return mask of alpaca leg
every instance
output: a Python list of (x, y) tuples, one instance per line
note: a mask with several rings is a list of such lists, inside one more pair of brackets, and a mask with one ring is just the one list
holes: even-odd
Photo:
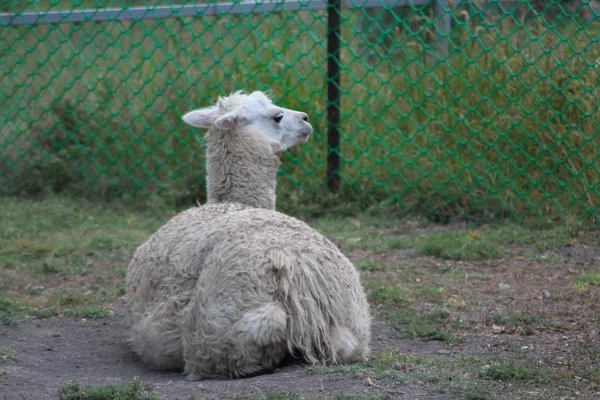
[(287, 315), (280, 305), (273, 303), (268, 303), (244, 313), (240, 319), (232, 327), (229, 337), (234, 346), (228, 357), (228, 375), (237, 378), (269, 371), (275, 368), (284, 358), (287, 352), (286, 334), (287, 322)]
[(346, 362), (365, 361), (367, 356), (368, 350), (359, 340), (356, 335), (351, 332), (351, 330), (346, 327), (336, 326), (332, 328), (331, 337), (332, 345), (336, 353), (338, 362)]
[(138, 354), (145, 363), (154, 368), (164, 370), (181, 370), (183, 367), (183, 361), (181, 337), (181, 330), (177, 323), (177, 313), (179, 309), (178, 303), (172, 300), (166, 302), (160, 303), (148, 308), (147, 312), (143, 315), (140, 321), (132, 327), (132, 334), (129, 341), (135, 353)]
[(186, 365), (185, 371), (189, 379), (198, 379), (232, 377), (239, 378), (271, 370), (281, 363), (287, 353), (286, 331), (287, 325), (287, 314), (277, 303), (268, 303), (244, 312), (239, 319), (227, 328), (222, 325), (217, 331), (210, 329), (211, 322), (219, 319), (218, 315), (204, 315), (195, 321), (197, 331), (191, 334), (187, 328), (184, 333), (184, 350)]

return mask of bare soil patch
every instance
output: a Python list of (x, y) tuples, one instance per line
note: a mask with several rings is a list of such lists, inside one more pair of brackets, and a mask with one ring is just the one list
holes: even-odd
[[(181, 373), (152, 371), (141, 364), (126, 343), (127, 329), (121, 306), (112, 317), (96, 320), (87, 320), (73, 317), (31, 321), (14, 326), (0, 325), (0, 340), (3, 346), (10, 346), (18, 355), (18, 359), (0, 364), (0, 397), (9, 400), (36, 399), (56, 399), (60, 387), (72, 380), (84, 385), (116, 384), (128, 381), (136, 377), (152, 385), (154, 393), (165, 399), (184, 399), (192, 395), (204, 398), (214, 398), (237, 394), (260, 396), (268, 392), (281, 393), (296, 393), (303, 398), (317, 397), (340, 393), (368, 396), (387, 391), (397, 399), (411, 399), (427, 392), (427, 385), (402, 386), (390, 378), (370, 378), (345, 374), (313, 373), (298, 365), (287, 366), (270, 374), (239, 380), (208, 380), (197, 382), (186, 381)], [(379, 323), (374, 324), (373, 349), (375, 353), (387, 348), (409, 350), (409, 346), (398, 339), (396, 333)], [(437, 399), (450, 399), (442, 394), (426, 398)]]

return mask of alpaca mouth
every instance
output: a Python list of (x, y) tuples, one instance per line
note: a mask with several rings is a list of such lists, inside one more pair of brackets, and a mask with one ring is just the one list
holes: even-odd
[(311, 133), (312, 132), (308, 132), (306, 133), (301, 133), (298, 137), (299, 139), (302, 143), (306, 143), (310, 137)]
[(313, 130), (312, 127), (311, 129), (307, 129), (302, 131), (300, 131), (299, 136), (300, 138), (304, 138), (308, 139), (308, 137), (312, 134)]

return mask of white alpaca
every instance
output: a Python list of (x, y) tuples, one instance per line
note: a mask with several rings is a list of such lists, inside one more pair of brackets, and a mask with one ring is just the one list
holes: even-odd
[[(247, 95), (237, 92), (226, 98), (220, 98), (215, 106), (193, 111), (183, 116), (184, 121), (193, 126), (209, 128), (207, 136), (207, 191), (209, 204), (184, 211), (173, 218), (137, 249), (127, 272), (127, 292), (126, 296), (132, 333), (130, 340), (133, 349), (147, 364), (160, 369), (183, 369), (181, 330), (170, 317), (176, 315), (186, 303), (186, 284), (192, 288), (199, 272), (199, 266), (190, 264), (190, 255), (182, 245), (188, 240), (192, 240), (196, 232), (213, 223), (218, 215), (250, 207), (268, 208), (275, 209), (276, 172), (280, 163), (275, 153), (306, 141), (312, 131), (306, 114), (276, 106), (261, 91)], [(190, 276), (191, 282), (181, 277)]]
[[(261, 189), (258, 196), (251, 188), (271, 187), (261, 182), (245, 186), (254, 179), (274, 179), (274, 175), (245, 173), (241, 168), (227, 169), (227, 165), (245, 165), (252, 169), (252, 163), (238, 164), (241, 153), (223, 151), (220, 159), (207, 157), (211, 171), (231, 171), (215, 173), (208, 186), (238, 182), (217, 196), (213, 190), (212, 201), (235, 201), (244, 203), (244, 196), (249, 196), (246, 205), (225, 203), (213, 204), (177, 216), (138, 249), (128, 271), (127, 294), (133, 331), (131, 342), (135, 351), (149, 364), (158, 368), (184, 369), (191, 379), (215, 377), (242, 377), (269, 370), (280, 364), (286, 357), (294, 356), (312, 363), (332, 363), (365, 360), (369, 351), (370, 329), (369, 310), (357, 271), (334, 244), (302, 222), (274, 211), (268, 190)], [(208, 153), (211, 147), (210, 136), (225, 129), (237, 138), (238, 125), (247, 122), (247, 110), (224, 114), (233, 122), (220, 128), (217, 121), (223, 116), (204, 118), (212, 109), (185, 115), (187, 122), (200, 127), (215, 124), (209, 131)], [(272, 160), (274, 144), (263, 135), (251, 134), (245, 146), (265, 171), (277, 165), (261, 160)], [(306, 140), (301, 136), (293, 135), (298, 143)], [(283, 148), (287, 147), (285, 140), (279, 140)], [(272, 120), (278, 123), (279, 117), (273, 115)]]

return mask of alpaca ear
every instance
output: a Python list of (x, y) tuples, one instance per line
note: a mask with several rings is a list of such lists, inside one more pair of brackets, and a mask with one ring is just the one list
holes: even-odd
[(224, 130), (228, 130), (234, 128), (237, 124), (244, 123), (247, 119), (239, 110), (235, 110), (227, 113), (216, 119), (215, 124), (217, 128)]
[(214, 124), (218, 116), (218, 111), (216, 107), (209, 107), (191, 111), (187, 113), (182, 117), (183, 121), (192, 126), (200, 128), (208, 128)]

